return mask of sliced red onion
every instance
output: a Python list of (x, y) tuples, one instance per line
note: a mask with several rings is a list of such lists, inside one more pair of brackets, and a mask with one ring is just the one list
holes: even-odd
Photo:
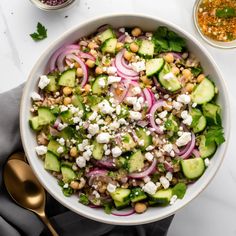
[(155, 157), (152, 163), (149, 168), (148, 167), (145, 171), (138, 173), (132, 173), (127, 176), (130, 178), (135, 178), (140, 179), (138, 178), (143, 178), (151, 174), (154, 169), (156, 168), (156, 165), (157, 161)]
[(191, 140), (188, 144), (178, 151), (175, 153), (179, 156), (180, 156), (186, 153), (190, 147), (191, 143)]
[(186, 159), (191, 155), (193, 150), (195, 146), (195, 140), (196, 142), (195, 136), (192, 132), (191, 139), (190, 143), (191, 141), (189, 148), (185, 153), (180, 156), (178, 156), (182, 159)]
[(88, 70), (86, 65), (80, 57), (73, 54), (70, 54), (66, 56), (68, 57), (66, 58), (71, 59), (79, 63), (81, 68), (82, 68), (83, 72), (83, 78), (81, 83), (81, 87), (84, 87), (86, 84), (88, 80)]
[(96, 169), (89, 171), (86, 175), (87, 177), (98, 176), (105, 176), (107, 174), (107, 170), (101, 169)]
[(149, 117), (150, 123), (153, 129), (155, 129), (155, 132), (159, 133), (157, 134), (162, 134), (163, 132), (157, 124), (156, 125), (155, 118), (155, 114), (156, 110), (165, 105), (166, 104), (165, 101), (161, 100), (158, 100), (151, 108), (149, 113)]
[(169, 162), (165, 161), (164, 164), (165, 169), (170, 172), (173, 173), (174, 171), (173, 167)]
[(127, 63), (127, 62), (124, 57), (122, 57), (121, 62), (124, 67), (130, 70), (133, 68)]
[(192, 153), (196, 158), (200, 157), (200, 153), (196, 148), (194, 149), (193, 149)]
[(118, 38), (118, 42), (120, 42), (124, 43), (126, 36), (125, 34), (121, 34)]
[(82, 58), (87, 59), (91, 59), (89, 60), (95, 61), (96, 60), (94, 56), (89, 53), (79, 52), (79, 56)]
[(135, 212), (135, 210), (133, 209), (129, 210), (131, 211), (125, 212), (113, 212), (115, 211), (111, 212), (112, 215), (117, 216), (129, 216), (134, 214)]
[(101, 208), (101, 206), (92, 204), (87, 205), (91, 208), (97, 209), (95, 208)]
[(145, 127), (148, 125), (148, 122), (144, 120), (140, 120), (142, 121), (138, 121), (137, 124), (139, 126), (144, 128)]
[(115, 166), (114, 161), (112, 160), (105, 160), (107, 161), (103, 160), (99, 160), (101, 161), (97, 161), (95, 165), (97, 165), (97, 166), (109, 169), (113, 169)]
[(60, 123), (61, 123), (61, 120), (58, 116), (53, 125), (53, 127), (57, 129)]
[(149, 112), (153, 104), (152, 100), (153, 102), (152, 97), (148, 89), (146, 88), (144, 88), (143, 91), (145, 97), (146, 103), (147, 101), (148, 108), (147, 112)]

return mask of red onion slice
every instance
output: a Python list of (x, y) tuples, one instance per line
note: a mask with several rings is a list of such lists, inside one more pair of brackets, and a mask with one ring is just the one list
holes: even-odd
[(97, 165), (97, 166), (109, 169), (113, 169), (115, 166), (114, 161), (110, 160), (111, 161), (106, 160), (108, 161), (99, 160), (101, 161), (97, 161), (95, 165)]
[(180, 156), (178, 156), (182, 159), (186, 159), (191, 155), (193, 150), (195, 146), (196, 141), (195, 136), (192, 132), (191, 138), (190, 145), (188, 149), (185, 153)]
[(159, 133), (157, 134), (162, 134), (163, 132), (157, 124), (156, 125), (155, 118), (155, 114), (156, 110), (165, 105), (166, 104), (165, 101), (161, 100), (158, 100), (151, 108), (149, 113), (149, 117), (150, 123), (153, 129), (155, 129), (155, 132)]
[(201, 156), (199, 151), (197, 149), (193, 149), (192, 154), (197, 158)]
[(152, 99), (152, 97), (148, 89), (146, 88), (144, 88), (143, 91), (145, 97), (146, 103), (147, 101), (148, 108), (147, 112), (149, 112), (153, 104)]
[(124, 43), (126, 36), (125, 34), (121, 34), (118, 38), (118, 42), (120, 42)]
[(165, 169), (170, 172), (173, 173), (174, 171), (173, 167), (169, 162), (165, 161), (164, 164)]
[(87, 177), (98, 176), (105, 176), (107, 174), (107, 170), (101, 169), (96, 169), (89, 171), (86, 175)]
[(70, 54), (66, 56), (68, 57), (66, 58), (71, 59), (79, 63), (83, 71), (83, 78), (81, 83), (81, 87), (84, 87), (86, 84), (88, 80), (88, 70), (86, 65), (80, 57), (73, 54)]
[(135, 210), (133, 209), (129, 210), (131, 211), (125, 212), (121, 212), (117, 213), (119, 212), (113, 212), (115, 211), (111, 212), (112, 215), (117, 216), (129, 216), (134, 214), (135, 212)]
[(89, 60), (95, 61), (96, 60), (94, 56), (89, 53), (79, 52), (79, 56), (82, 58), (87, 59), (91, 59)]
[(186, 153), (189, 148), (190, 148), (191, 142), (191, 140), (186, 146), (177, 152), (175, 153), (179, 156), (180, 156)]
[(130, 178), (137, 178), (137, 179), (146, 177), (146, 176), (150, 175), (155, 168), (156, 166), (157, 161), (154, 157), (154, 159), (152, 163), (149, 168), (148, 167), (145, 171), (138, 173), (132, 173), (127, 176)]

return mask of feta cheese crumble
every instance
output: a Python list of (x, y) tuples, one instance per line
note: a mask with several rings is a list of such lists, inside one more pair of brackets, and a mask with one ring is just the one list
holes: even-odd
[(86, 166), (86, 161), (84, 157), (82, 156), (78, 156), (80, 157), (76, 158), (76, 163), (78, 166), (78, 167), (82, 168)]
[(99, 131), (99, 125), (97, 124), (90, 124), (88, 128), (88, 131), (92, 136), (98, 133)]
[(34, 101), (38, 101), (42, 100), (42, 97), (36, 92), (32, 92), (31, 95), (32, 100)]
[(176, 145), (179, 147), (184, 146), (190, 142), (191, 140), (191, 133), (189, 132), (183, 132), (181, 136), (176, 140)]
[(46, 154), (47, 150), (47, 147), (43, 145), (41, 145), (36, 147), (35, 146), (35, 150), (38, 155), (42, 155)]
[(98, 143), (109, 143), (111, 137), (109, 133), (104, 133), (106, 132), (102, 133), (101, 133), (97, 135), (96, 139)]
[(140, 72), (145, 70), (146, 69), (145, 62), (144, 60), (140, 61), (131, 63), (131, 66), (133, 70), (139, 73)]
[(38, 84), (38, 86), (40, 89), (44, 89), (50, 82), (50, 80), (46, 75), (42, 75), (41, 77), (40, 75), (40, 80)]
[(152, 161), (154, 156), (153, 155), (152, 153), (148, 152), (146, 154), (145, 152), (145, 157), (148, 161)]
[(185, 94), (182, 94), (177, 97), (177, 101), (184, 104), (189, 104), (191, 100), (191, 97), (189, 95)]
[(130, 119), (135, 120), (141, 120), (142, 118), (142, 114), (140, 112), (134, 111), (129, 111), (130, 117)]
[(192, 122), (192, 116), (187, 112), (189, 111), (184, 110), (186, 111), (183, 111), (181, 112), (181, 116), (183, 120), (183, 123), (190, 126)]
[(122, 150), (117, 146), (113, 148), (112, 149), (112, 156), (114, 157), (118, 157), (122, 154)]
[(111, 84), (116, 83), (121, 81), (121, 77), (113, 76), (108, 76), (108, 84)]
[(169, 188), (170, 184), (168, 179), (166, 177), (162, 176), (160, 178), (160, 182), (161, 184), (164, 188), (165, 189)]
[(143, 191), (151, 195), (155, 194), (157, 189), (157, 186), (151, 181), (148, 182), (142, 187)]
[(110, 183), (107, 185), (107, 191), (111, 193), (115, 192), (116, 188), (116, 186)]

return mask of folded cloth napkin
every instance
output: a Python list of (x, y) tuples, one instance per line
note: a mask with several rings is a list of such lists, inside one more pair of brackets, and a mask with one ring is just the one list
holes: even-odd
[[(23, 86), (22, 85), (8, 92), (0, 94), (0, 165), (0, 236), (18, 236), (22, 235), (31, 236), (44, 236), (51, 235), (35, 214), (18, 206), (11, 198), (6, 191), (3, 181), (2, 171), (5, 163), (10, 155), (15, 152), (22, 149), (19, 130), (19, 116), (20, 102)], [(144, 236), (151, 235), (162, 236), (166, 235), (173, 216), (171, 216), (163, 220), (153, 223), (135, 226), (117, 226), (101, 223), (87, 219), (70, 211), (55, 200), (48, 194), (47, 195), (46, 212), (54, 226), (61, 236), (120, 236), (124, 235), (129, 236)]]

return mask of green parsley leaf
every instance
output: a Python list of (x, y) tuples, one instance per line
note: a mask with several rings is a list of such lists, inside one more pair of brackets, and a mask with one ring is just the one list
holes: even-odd
[(187, 186), (186, 188), (186, 184), (182, 183), (179, 183), (175, 185), (172, 190), (173, 195), (176, 195), (179, 199), (183, 199), (184, 196), (186, 192)]
[(198, 67), (195, 67), (191, 68), (191, 73), (192, 73), (194, 77), (196, 77), (200, 74), (202, 73), (202, 68)]
[(112, 208), (113, 208), (111, 203), (105, 203), (104, 206), (104, 212), (107, 214), (111, 214), (112, 210)]
[(79, 198), (79, 202), (85, 205), (88, 205), (89, 204), (89, 200), (87, 196), (86, 195), (82, 193), (83, 194), (80, 194)]
[(62, 190), (63, 194), (67, 197), (71, 196), (73, 193), (73, 189), (69, 187), (67, 188), (63, 188)]
[(47, 29), (39, 22), (38, 21), (37, 27), (37, 31), (31, 34), (30, 33), (31, 38), (35, 41), (39, 41), (44, 39), (47, 38)]
[(229, 7), (225, 7), (221, 9), (217, 9), (216, 12), (216, 16), (220, 18), (229, 18), (236, 17), (236, 10), (233, 8)]
[(225, 142), (224, 134), (223, 129), (221, 126), (211, 126), (208, 130), (206, 134), (205, 135), (206, 139), (205, 144), (206, 146), (213, 142), (216, 142), (217, 145), (219, 145)]

